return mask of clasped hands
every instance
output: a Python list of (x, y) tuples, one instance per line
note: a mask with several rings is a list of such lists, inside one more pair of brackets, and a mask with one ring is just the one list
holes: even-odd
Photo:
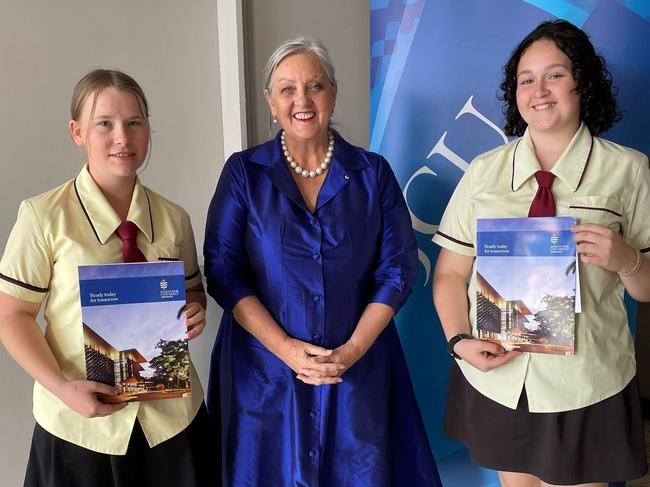
[(350, 341), (334, 349), (327, 349), (287, 336), (280, 348), (279, 358), (297, 374), (297, 378), (307, 384), (314, 385), (337, 384), (343, 381), (341, 377), (364, 353)]

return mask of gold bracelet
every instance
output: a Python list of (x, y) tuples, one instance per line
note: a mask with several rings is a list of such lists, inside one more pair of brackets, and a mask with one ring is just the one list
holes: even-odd
[(636, 261), (633, 267), (630, 271), (626, 272), (618, 272), (619, 276), (624, 277), (629, 277), (635, 274), (640, 270), (642, 261), (642, 257), (641, 252), (637, 249), (635, 249), (636, 255)]

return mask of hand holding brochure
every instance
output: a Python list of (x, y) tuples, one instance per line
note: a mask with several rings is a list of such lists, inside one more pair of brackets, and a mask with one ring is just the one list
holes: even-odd
[(185, 297), (184, 262), (174, 261), (82, 266), (78, 267), (87, 379), (104, 383), (116, 387), (119, 391), (117, 396), (106, 396), (101, 399), (107, 402), (117, 402), (186, 397), (191, 394), (189, 371), (190, 363), (184, 323)]
[(577, 276), (576, 248), (570, 228), (577, 220), (572, 217), (538, 217), (534, 218), (513, 218), (477, 219), (476, 306), (476, 324), (479, 338), (499, 343), (509, 350), (514, 349), (530, 352), (570, 355), (575, 353), (575, 325)]

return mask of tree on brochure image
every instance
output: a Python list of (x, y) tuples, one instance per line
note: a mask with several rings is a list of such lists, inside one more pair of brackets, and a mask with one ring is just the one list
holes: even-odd
[(190, 363), (187, 351), (187, 344), (186, 340), (175, 340), (169, 341), (162, 339), (155, 346), (162, 352), (148, 363), (155, 371), (153, 382), (162, 383), (165, 387), (180, 388), (185, 388), (189, 387), (189, 367)]
[(547, 306), (542, 310), (535, 313), (534, 320), (540, 325), (534, 333), (540, 338), (545, 338), (550, 342), (556, 345), (569, 346), (573, 345), (574, 335), (574, 320), (575, 306), (573, 297), (561, 296), (555, 296), (547, 294), (541, 301)]

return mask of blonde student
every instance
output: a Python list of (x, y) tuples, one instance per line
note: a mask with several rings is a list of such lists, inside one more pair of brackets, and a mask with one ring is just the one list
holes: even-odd
[[(181, 259), (185, 265), (187, 297), (185, 320), (189, 340), (199, 335), (205, 326), (205, 299), (190, 220), (185, 210), (141, 184), (137, 172), (147, 158), (150, 142), (149, 109), (143, 90), (131, 77), (119, 71), (99, 69), (86, 74), (73, 90), (69, 128), (74, 143), (84, 149), (87, 161), (77, 177), (47, 192), (23, 201), (0, 263), (0, 339), (9, 353), (34, 379), (33, 411), (36, 421), (24, 486), (189, 486), (211, 485), (211, 452), (205, 435), (207, 418), (201, 387), (192, 366), (192, 397), (125, 404), (107, 404), (98, 400), (98, 394), (115, 394), (114, 387), (86, 380), (77, 269), (79, 265), (113, 263), (134, 260)], [(45, 334), (34, 321), (44, 302)], [(127, 240), (135, 238), (137, 248), (129, 247)]]

